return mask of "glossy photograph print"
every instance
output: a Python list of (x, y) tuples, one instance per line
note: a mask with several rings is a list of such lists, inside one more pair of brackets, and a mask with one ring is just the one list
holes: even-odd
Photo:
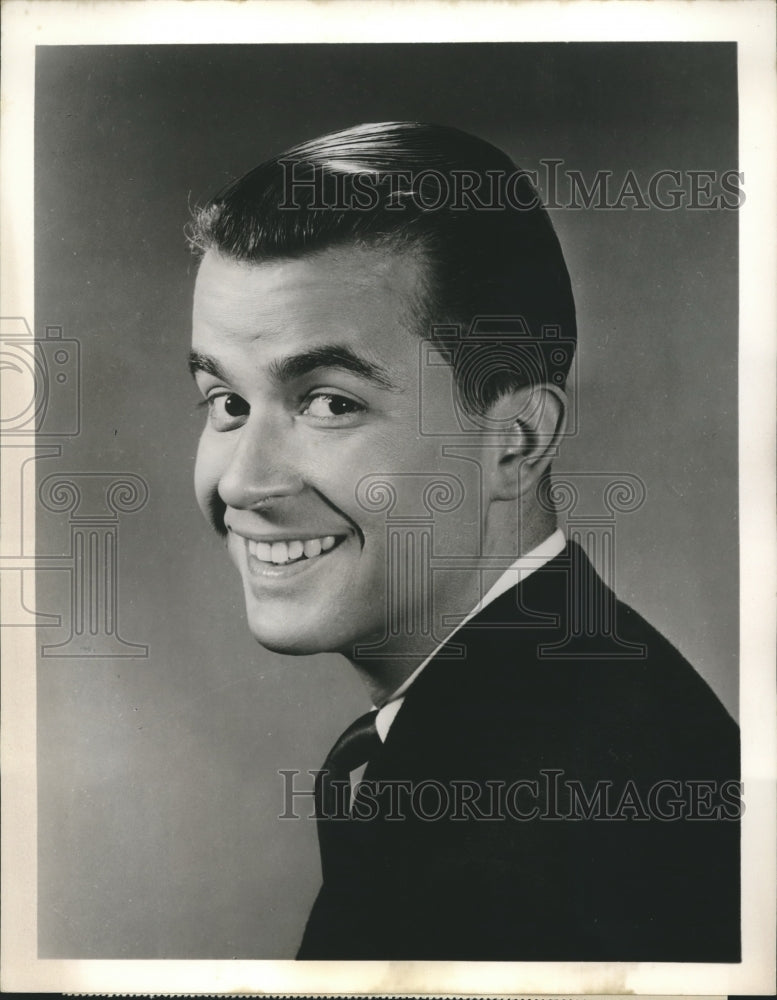
[[(741, 492), (752, 459), (741, 443), (755, 415), (741, 399), (743, 356), (758, 359), (758, 339), (742, 323), (753, 289), (740, 269), (760, 173), (749, 173), (740, 90), (749, 65), (736, 37), (585, 40), (476, 40), (272, 38), (61, 42), (34, 45), (34, 310), (3, 310), (3, 376), (14, 396), (3, 422), (4, 478), (21, 507), (5, 528), (3, 635), (23, 636), (34, 654), (35, 960), (140, 991), (164, 982), (185, 993), (193, 969), (245, 968), (253, 987), (287, 992), (389, 989), (397, 962), (410, 969), (412, 988), (477, 994), (472, 963), (488, 963), (497, 986), (518, 973), (526, 989), (573, 989), (559, 962), (591, 964), (575, 991), (594, 992), (609, 968), (625, 991), (711, 992), (715, 974), (753, 984), (768, 966), (747, 961), (748, 881), (758, 853), (747, 822), (765, 806), (753, 774), (752, 692), (768, 688), (752, 648), (752, 530), (765, 510)], [(104, 959), (128, 968), (126, 979), (100, 979)], [(132, 978), (151, 961), (167, 979)], [(359, 970), (388, 968), (388, 987)]]

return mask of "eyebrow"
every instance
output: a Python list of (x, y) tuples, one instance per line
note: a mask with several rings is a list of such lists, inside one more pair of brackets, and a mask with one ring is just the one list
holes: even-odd
[[(322, 368), (330, 368), (352, 373), (381, 388), (394, 391), (400, 387), (383, 366), (359, 356), (349, 346), (332, 344), (322, 346), (275, 360), (269, 366), (270, 378), (279, 383), (287, 383)], [(214, 358), (193, 350), (189, 355), (189, 371), (193, 375), (200, 371), (209, 374), (223, 381), (229, 381), (226, 373)]]
[(199, 372), (209, 374), (218, 379), (223, 381), (227, 381), (226, 373), (215, 360), (209, 356), (197, 351), (191, 350), (188, 356), (188, 368), (191, 375), (194, 376)]

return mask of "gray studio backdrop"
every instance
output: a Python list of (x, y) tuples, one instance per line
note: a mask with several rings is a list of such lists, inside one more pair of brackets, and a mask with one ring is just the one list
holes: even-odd
[[(78, 369), (51, 388), (51, 406), (80, 406), (80, 424), (44, 427), (61, 454), (42, 451), (35, 465), (38, 492), (39, 611), (55, 616), (39, 629), (38, 693), (39, 945), (42, 958), (280, 958), (293, 956), (319, 877), (314, 823), (282, 821), (281, 768), (317, 768), (337, 734), (370, 704), (350, 666), (333, 656), (294, 659), (266, 653), (246, 633), (240, 582), (194, 505), (192, 471), (201, 414), (185, 366), (194, 273), (182, 234), (189, 207), (269, 155), (305, 138), (362, 121), (416, 119), (458, 125), (502, 146), (526, 169), (555, 158), (590, 182), (599, 170), (612, 171), (618, 188), (630, 169), (643, 185), (659, 170), (700, 171), (737, 169), (736, 50), (732, 44), (58, 47), (39, 49), (36, 88), (36, 327), (52, 366), (76, 360)], [(737, 500), (737, 212), (728, 210), (625, 207), (621, 210), (552, 209), (573, 279), (578, 304), (580, 347), (575, 379), (579, 426), (556, 468), (559, 475), (597, 471), (638, 476), (648, 490), (642, 507), (617, 519), (617, 590), (683, 650), (734, 714), (737, 707), (738, 595)], [(92, 559), (110, 568), (95, 591)]]

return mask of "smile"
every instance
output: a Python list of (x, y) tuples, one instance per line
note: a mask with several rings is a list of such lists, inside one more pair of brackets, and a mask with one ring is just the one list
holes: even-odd
[(345, 536), (336, 536), (329, 535), (310, 539), (294, 539), (272, 542), (255, 541), (251, 539), (246, 540), (249, 554), (262, 563), (280, 566), (314, 559), (328, 552), (337, 546)]

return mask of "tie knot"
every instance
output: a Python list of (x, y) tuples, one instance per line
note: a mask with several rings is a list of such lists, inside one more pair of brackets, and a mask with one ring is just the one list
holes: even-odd
[(346, 777), (355, 769), (366, 762), (380, 744), (380, 740), (375, 723), (377, 711), (372, 710), (356, 720), (346, 729), (333, 746), (324, 764), (324, 768), (333, 778)]

